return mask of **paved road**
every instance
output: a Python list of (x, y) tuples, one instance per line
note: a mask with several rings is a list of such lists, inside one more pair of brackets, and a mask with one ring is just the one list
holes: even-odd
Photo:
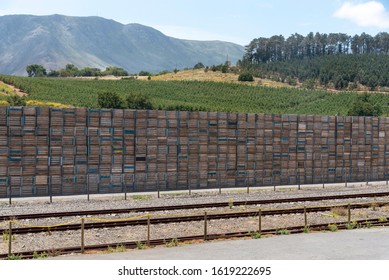
[(253, 260), (257, 259), (268, 260), (385, 260), (389, 260), (389, 228), (364, 229), (334, 232), (330, 232), (277, 236), (259, 239), (223, 241), (215, 241), (168, 248), (162, 247), (144, 250), (132, 250), (125, 253), (100, 254), (92, 255), (72, 255), (53, 258), (59, 260)]

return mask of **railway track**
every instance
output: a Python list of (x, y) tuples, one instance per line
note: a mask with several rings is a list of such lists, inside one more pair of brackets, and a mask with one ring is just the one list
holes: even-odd
[[(219, 239), (243, 238), (252, 237), (252, 233), (245, 231), (246, 232), (241, 232), (218, 234), (211, 234), (206, 236), (202, 235), (190, 236), (174, 238), (177, 242), (189, 242), (199, 240), (205, 240), (209, 241)], [(81, 252), (81, 247), (72, 247), (58, 248), (47, 250), (42, 250), (18, 252), (12, 254), (19, 257), (22, 259), (32, 259), (34, 255), (45, 254), (54, 256)], [(139, 243), (139, 241), (114, 243), (96, 245), (90, 245), (83, 247), (87, 251), (106, 250), (109, 248), (114, 248), (118, 246), (123, 246), (128, 249), (137, 248)], [(354, 222), (360, 227), (383, 226), (389, 226), (389, 221), (384, 222), (379, 219), (369, 219), (367, 220), (359, 220)], [(165, 245), (170, 241), (169, 237), (164, 239), (160, 239), (150, 240), (149, 244), (151, 247)], [(285, 228), (289, 234), (295, 234), (305, 232), (306, 228), (303, 226), (297, 226)], [(318, 224), (309, 226), (310, 231), (319, 231), (328, 230), (328, 224)], [(279, 234), (279, 229), (267, 229), (261, 231), (261, 235), (275, 235)], [(334, 223), (339, 230), (348, 229), (348, 224), (344, 222), (339, 223)], [(0, 254), (0, 259), (8, 259), (8, 254)], [(140, 241), (143, 244), (147, 244), (147, 240)]]
[[(297, 214), (307, 212), (307, 213), (331, 211), (334, 207), (347, 207), (350, 205), (350, 209), (356, 209), (369, 208), (373, 206), (378, 207), (389, 205), (389, 202), (377, 202), (373, 203), (341, 204), (340, 205), (324, 206), (304, 207), (297, 208), (281, 209), (265, 210), (261, 211), (261, 216), (271, 216), (278, 215)], [(66, 231), (71, 230), (81, 230), (81, 224), (64, 224), (66, 225), (52, 226), (44, 226), (26, 227), (12, 228), (12, 234), (22, 234), (46, 232)], [(148, 224), (148, 219), (143, 218), (141, 219), (133, 219), (102, 222), (93, 222), (84, 224), (84, 229), (112, 228), (130, 226), (140, 226)], [(193, 215), (170, 217), (156, 217), (150, 219), (150, 224), (161, 224), (176, 223), (200, 221), (205, 220), (205, 215)], [(250, 211), (227, 213), (207, 214), (207, 220), (214, 220), (229, 219), (251, 217), (259, 216), (259, 210), (257, 211)], [(0, 234), (1, 234), (7, 231), (7, 229), (1, 229)]]
[[(64, 212), (42, 213), (30, 214), (4, 215), (0, 216), (0, 221), (12, 220), (13, 219), (19, 220), (30, 219), (57, 218), (56, 217), (84, 216), (107, 215), (129, 213), (139, 213), (144, 212), (148, 213), (162, 211), (186, 210), (195, 209), (214, 208), (229, 207), (231, 202), (220, 202), (218, 203), (208, 203), (200, 204), (178, 205), (165, 206), (151, 207), (139, 207), (135, 208), (113, 209), (98, 210), (80, 211)], [(233, 201), (233, 206), (256, 205), (276, 204), (285, 203), (305, 202), (320, 201), (342, 199), (364, 198), (381, 197), (389, 196), (389, 192), (377, 192), (375, 193), (349, 194), (309, 197), (288, 198), (280, 199), (270, 199), (246, 201)]]

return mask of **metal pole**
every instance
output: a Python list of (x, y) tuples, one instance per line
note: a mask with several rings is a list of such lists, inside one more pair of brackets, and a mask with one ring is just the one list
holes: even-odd
[(345, 175), (345, 187), (347, 187), (348, 180), (347, 179), (347, 175)]
[(125, 201), (126, 199), (127, 201), (127, 187), (125, 179), (125, 175), (123, 173), (123, 179), (122, 180), (124, 181), (122, 181), (124, 188)]
[(90, 190), (89, 188), (90, 182), (90, 178), (88, 173), (87, 175), (87, 200), (90, 201), (90, 192), (89, 194)]
[(81, 223), (81, 253), (84, 254), (85, 252), (85, 220), (86, 219), (82, 218)]
[(304, 222), (305, 228), (306, 228), (308, 224), (307, 221), (307, 210), (305, 205), (304, 207)]
[(157, 173), (157, 197), (160, 198), (160, 193), (159, 178), (159, 173)]
[(222, 192), (221, 185), (221, 176), (219, 171), (218, 176), (218, 180), (219, 190), (219, 194), (220, 196)]
[(9, 205), (13, 204), (12, 203), (12, 188), (11, 181), (11, 177), (8, 177), (9, 194)]
[(189, 197), (190, 196), (191, 196), (192, 191), (191, 190), (191, 184), (188, 184)]
[(260, 208), (258, 211), (258, 233), (261, 234), (262, 228), (262, 211)]
[(298, 171), (298, 190), (301, 190), (301, 185), (300, 178), (300, 174)]
[(52, 176), (49, 176), (49, 190), (50, 200), (50, 204), (52, 204)]
[(247, 183), (246, 181), (247, 187), (247, 194), (251, 193), (250, 192), (250, 178), (248, 173)]

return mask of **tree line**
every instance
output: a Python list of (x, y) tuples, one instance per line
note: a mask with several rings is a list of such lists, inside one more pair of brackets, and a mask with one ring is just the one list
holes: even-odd
[(88, 77), (111, 76), (109, 75), (118, 76), (128, 76), (129, 74), (125, 69), (114, 66), (107, 67), (104, 71), (98, 68), (87, 67), (80, 69), (75, 66), (76, 65), (71, 64), (67, 64), (64, 68), (57, 70), (50, 70), (48, 73), (44, 66), (37, 64), (31, 64), (26, 67), (26, 71), (29, 77)]
[(311, 89), (318, 87), (331, 88), (339, 90), (377, 90), (377, 88), (389, 87), (389, 34), (383, 31), (375, 36), (364, 34), (352, 36), (342, 33), (323, 34), (310, 32), (306, 37), (296, 33), (286, 39), (282, 36), (273, 36), (269, 38), (262, 38), (254, 39), (246, 48), (245, 55), (238, 63), (240, 67), (260, 78), (266, 78), (282, 82), (286, 82), (293, 86), (298, 85)]
[(359, 35), (351, 36), (344, 33), (333, 33), (327, 34), (310, 32), (306, 37), (297, 33), (286, 38), (281, 35), (276, 35), (269, 38), (261, 37), (253, 40), (246, 46), (244, 58), (239, 63), (257, 64), (278, 61), (284, 61), (299, 58), (311, 57), (327, 55), (348, 54), (389, 54), (389, 33), (385, 32), (378, 33), (375, 37), (365, 33)]

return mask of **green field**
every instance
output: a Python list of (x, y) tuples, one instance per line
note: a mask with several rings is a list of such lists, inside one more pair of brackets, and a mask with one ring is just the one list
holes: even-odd
[[(229, 83), (223, 83), (192, 81), (143, 81), (134, 79), (112, 80), (86, 80), (18, 77), (0, 75), (0, 79), (6, 83), (14, 85), (28, 94), (28, 99), (48, 102), (56, 102), (78, 107), (84, 107), (97, 108), (97, 96), (99, 92), (115, 92), (124, 98), (130, 93), (140, 93), (151, 97), (155, 109), (168, 110), (182, 109), (208, 111), (233, 112), (269, 113), (290, 114), (346, 115), (358, 95), (357, 93), (347, 92), (330, 93), (325, 91), (307, 90), (292, 88), (276, 88)], [(389, 94), (372, 94), (372, 100), (382, 106), (384, 115), (389, 115)]]

